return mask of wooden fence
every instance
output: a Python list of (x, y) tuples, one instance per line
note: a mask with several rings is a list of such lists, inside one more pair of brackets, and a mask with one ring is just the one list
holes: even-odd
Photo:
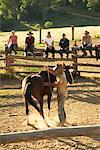
[[(69, 61), (72, 62), (72, 67), (73, 67), (75, 71), (77, 71), (75, 65), (76, 67), (76, 58), (77, 60), (76, 55), (74, 52), (74, 50), (71, 55), (72, 55), (72, 57), (68, 59), (66, 58), (61, 59), (61, 58), (50, 59), (49, 57), (48, 59), (41, 57), (37, 57), (27, 56), (29, 57), (21, 56), (16, 56), (8, 55), (6, 56), (5, 54), (5, 58), (1, 58), (0, 60), (3, 61), (4, 61), (5, 65), (4, 67), (0, 67), (2, 69), (8, 69), (6, 70), (11, 69), (9, 68), (13, 66), (22, 67), (34, 67), (41, 68), (45, 67), (42, 65), (38, 65), (34, 64), (34, 61), (33, 64), (27, 64), (23, 63), (19, 64), (21, 63), (16, 63), (16, 60), (23, 60), (21, 62), (24, 60), (32, 60), (36, 61), (34, 60), (38, 61), (42, 61), (46, 62), (46, 61), (50, 62), (59, 61), (67, 61), (65, 62)], [(26, 71), (24, 72), (19, 72), (20, 73), (31, 73), (33, 72)], [(54, 67), (52, 66), (54, 65), (50, 66), (50, 67)], [(18, 70), (17, 72), (18, 74)]]
[(52, 138), (63, 137), (67, 137), (84, 136), (99, 136), (100, 134), (100, 125), (90, 125), (86, 126), (79, 126), (69, 127), (53, 128), (44, 130), (32, 131), (34, 130), (30, 131), (15, 132), (13, 133), (1, 133), (0, 136), (0, 144), (5, 144), (12, 143), (29, 141), (40, 140)]
[[(78, 67), (81, 66), (96, 67), (98, 67), (99, 69), (100, 65), (98, 64), (82, 63), (78, 63), (78, 59), (84, 58), (82, 56), (78, 56), (77, 53), (77, 46), (74, 46), (72, 49), (71, 57), (72, 55), (72, 57), (68, 59), (64, 58), (66, 59), (62, 58), (64, 59), (59, 58), (55, 58), (54, 60), (48, 59), (41, 57), (36, 58), (36, 57), (34, 58), (30, 56), (31, 57), (17, 56), (12, 56), (10, 55), (6, 56), (5, 54), (5, 58), (1, 58), (0, 60), (2, 61), (3, 59), (5, 63), (5, 67), (0, 67), (0, 69), (7, 69), (7, 70), (12, 66), (27, 67), (34, 67), (41, 68), (44, 66), (42, 65), (23, 64), (18, 64), (14, 62), (17, 60), (33, 60), (40, 61), (44, 61), (44, 62), (48, 60), (49, 61), (57, 61), (55, 60), (59, 61), (67, 61), (65, 62), (69, 61), (72, 62), (72, 66), (74, 70), (75, 74), (80, 74), (80, 72), (89, 73), (100, 73), (100, 72), (98, 72), (91, 70), (93, 71), (83, 70), (79, 70)], [(32, 73), (30, 70), (30, 72), (25, 71), (23, 72), (19, 72), (20, 73)], [(87, 56), (86, 58), (90, 58), (91, 59), (90, 57)], [(91, 58), (97, 58), (95, 56)], [(94, 51), (96, 50), (94, 49), (93, 49)], [(17, 72), (18, 74), (18, 70)]]

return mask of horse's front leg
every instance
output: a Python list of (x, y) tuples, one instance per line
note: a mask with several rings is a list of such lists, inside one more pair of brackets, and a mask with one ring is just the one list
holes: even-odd
[(43, 108), (43, 96), (42, 99), (40, 101), (40, 113), (42, 116), (47, 127), (49, 127), (49, 126), (46, 120), (45, 120)]
[(50, 110), (51, 102), (51, 98), (52, 94), (50, 92), (48, 95), (48, 115), (50, 118)]
[(44, 120), (44, 116), (43, 107), (43, 98), (42, 96), (39, 102), (40, 104), (40, 113), (42, 116)]

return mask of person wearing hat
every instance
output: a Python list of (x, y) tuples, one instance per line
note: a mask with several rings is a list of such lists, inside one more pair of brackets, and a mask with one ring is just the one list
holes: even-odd
[(60, 48), (59, 52), (62, 59), (63, 57), (63, 53), (66, 53), (66, 56), (68, 60), (69, 52), (69, 41), (66, 37), (65, 32), (64, 34), (63, 32), (62, 37), (59, 43)]
[(45, 39), (46, 48), (45, 55), (46, 53), (46, 58), (48, 58), (48, 54), (49, 52), (52, 53), (52, 57), (53, 59), (55, 54), (54, 41), (49, 31), (47, 34), (47, 37)]
[(81, 56), (86, 56), (87, 54), (86, 49), (89, 49), (90, 55), (93, 56), (92, 53), (92, 49), (91, 51), (92, 45), (92, 41), (91, 36), (90, 36), (88, 31), (85, 31), (84, 35), (85, 34), (82, 39), (83, 49), (82, 48), (83, 55)]
[[(56, 64), (58, 65), (52, 68), (54, 69), (52, 69), (48, 67), (45, 68), (48, 72), (56, 76), (57, 81), (55, 82), (57, 83), (49, 83), (51, 87), (55, 87), (57, 88), (57, 92), (58, 108), (58, 115), (60, 122), (58, 125), (59, 126), (64, 126), (65, 123), (69, 123), (67, 122), (66, 121), (66, 113), (64, 109), (64, 104), (66, 100), (66, 99), (68, 96), (68, 91), (67, 93), (68, 89), (67, 91), (68, 85), (68, 81), (67, 83), (66, 75), (64, 71), (64, 66), (61, 64)], [(44, 83), (45, 86), (48, 86), (48, 83)]]
[(25, 48), (26, 55), (27, 57), (29, 51), (30, 52), (34, 55), (34, 45), (35, 39), (33, 35), (32, 37), (33, 34), (30, 30), (29, 33), (26, 35), (28, 35), (25, 40)]
[(18, 38), (15, 34), (15, 30), (12, 30), (11, 32), (11, 36), (9, 38), (8, 42), (7, 46), (8, 44), (9, 53), (11, 54), (12, 51), (16, 52), (14, 53), (17, 54), (16, 50), (18, 47), (18, 43), (17, 42)]

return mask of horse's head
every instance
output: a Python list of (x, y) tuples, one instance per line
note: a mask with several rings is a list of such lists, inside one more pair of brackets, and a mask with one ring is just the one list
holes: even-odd
[(54, 69), (55, 73), (58, 74), (63, 74), (61, 73), (65, 72), (67, 81), (71, 84), (72, 84), (74, 80), (73, 79), (72, 71), (73, 71), (70, 66), (66, 66), (65, 64), (61, 65), (63, 64), (57, 64), (56, 68), (55, 66)]
[(64, 70), (64, 66), (61, 64), (57, 64), (53, 69), (55, 72), (55, 74), (62, 74)]
[(69, 66), (65, 66), (67, 65), (63, 64), (65, 74), (66, 74), (67, 81), (71, 84), (74, 82), (73, 75), (72, 76), (73, 69)]

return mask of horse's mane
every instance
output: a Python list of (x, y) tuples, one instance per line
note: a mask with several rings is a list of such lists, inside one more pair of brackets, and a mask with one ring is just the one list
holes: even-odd
[(51, 82), (52, 83), (56, 81), (56, 76), (50, 73), (49, 72), (49, 75), (47, 71), (42, 71), (37, 74), (40, 75), (42, 78), (44, 82), (49, 82), (49, 77)]

